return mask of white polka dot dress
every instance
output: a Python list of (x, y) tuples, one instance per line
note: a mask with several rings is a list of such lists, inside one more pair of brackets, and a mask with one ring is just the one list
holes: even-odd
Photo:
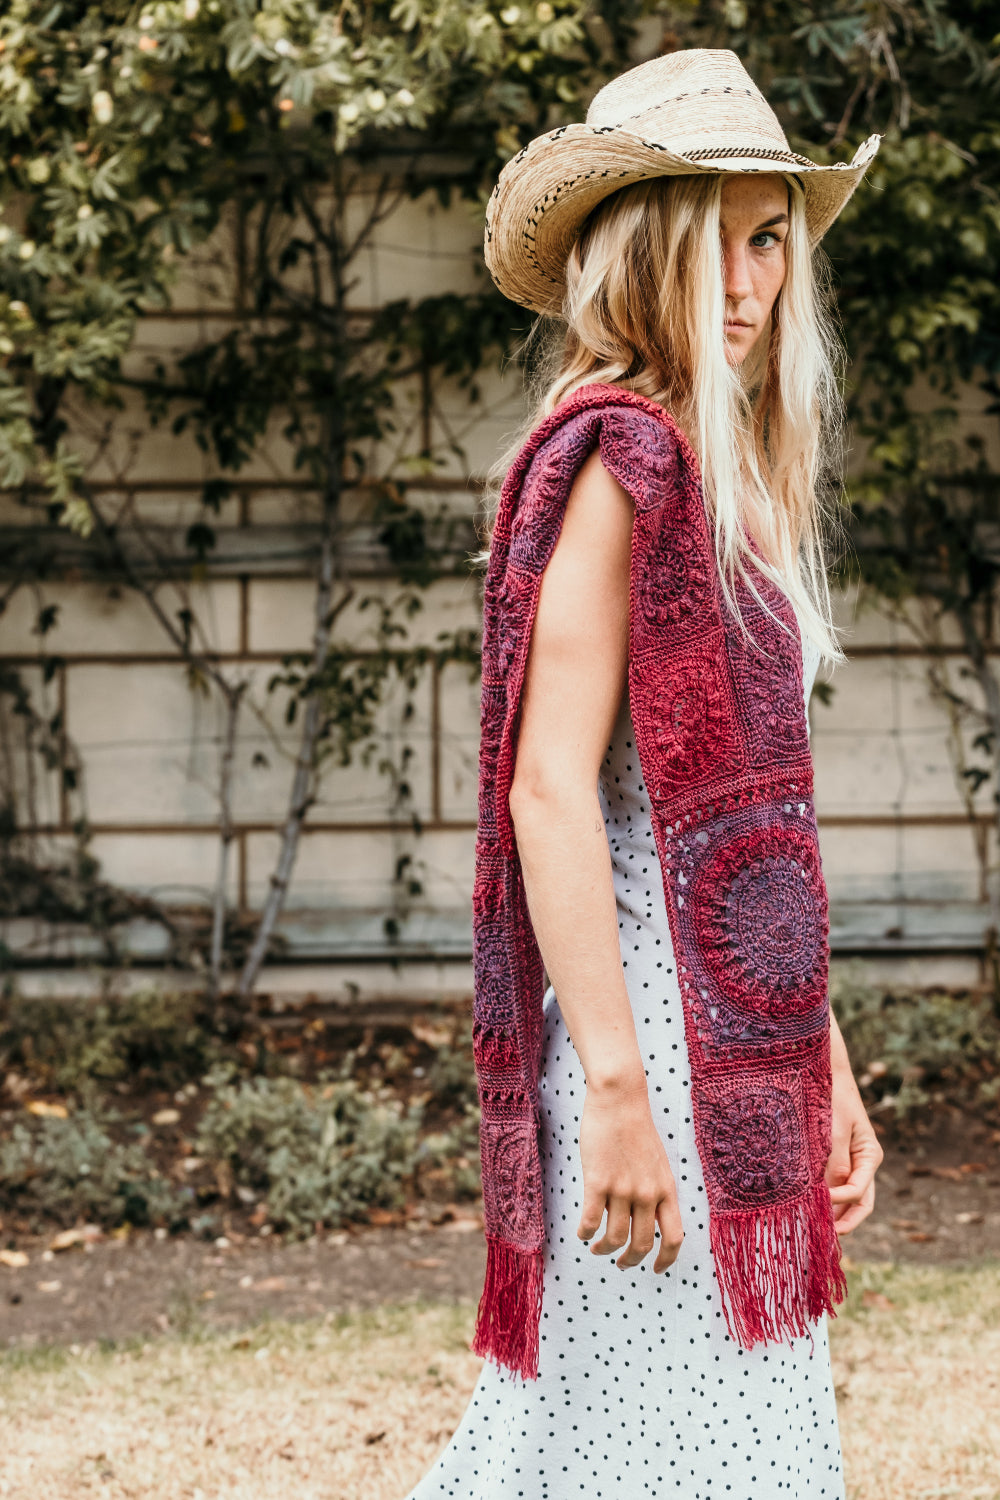
[[(583, 1205), (578, 1139), (586, 1083), (551, 985), (544, 998), (545, 1022), (540, 1083), (546, 1236), (538, 1379), (523, 1382), (488, 1361), (452, 1440), (407, 1500), (570, 1500), (574, 1495), (607, 1500), (677, 1496), (679, 1500), (845, 1500), (837, 1413), (830, 1364), (826, 1315), (814, 1324), (814, 1337), (742, 1350), (727, 1331), (710, 1249), (706, 1191), (694, 1134), (684, 1021), (659, 866), (626, 693), (601, 773), (599, 791), (611, 851), (622, 960), (654, 1114), (676, 1181), (685, 1236), (675, 1263), (659, 1276), (652, 1272), (653, 1252), (637, 1267), (619, 1272), (614, 1256), (594, 1256), (576, 1234)], [(803, 682), (807, 701), (819, 656), (806, 640)]]

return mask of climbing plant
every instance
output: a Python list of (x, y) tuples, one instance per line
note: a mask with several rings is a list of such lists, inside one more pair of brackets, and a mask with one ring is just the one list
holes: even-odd
[[(408, 631), (429, 581), (465, 565), (469, 528), (416, 502), (415, 489), (441, 460), (428, 435), (440, 382), (457, 378), (475, 399), (477, 373), (506, 356), (531, 320), (502, 300), (483, 274), (480, 290), (357, 310), (350, 295), (360, 253), (402, 199), (430, 192), (480, 213), (502, 163), (538, 132), (582, 115), (596, 86), (632, 60), (689, 44), (735, 47), (780, 112), (793, 146), (820, 160), (842, 160), (872, 130), (885, 137), (868, 183), (827, 237), (852, 358), (851, 414), (866, 455), (849, 491), (854, 553), (844, 563), (884, 598), (901, 603), (933, 649), (944, 619), (958, 623), (977, 695), (948, 680), (956, 721), (974, 728), (970, 776), (999, 784), (1000, 712), (991, 610), (999, 562), (994, 459), (960, 434), (959, 394), (976, 385), (995, 403), (1000, 366), (999, 78), (995, 16), (980, 0), (862, 0), (591, 4), (569, 0), (524, 5), (446, 0), (327, 5), (311, 0), (155, 0), (151, 3), (9, 0), (0, 23), (0, 483), (28, 521), (4, 566), (3, 600), (68, 566), (89, 568), (135, 592), (223, 715), (218, 783), (220, 854), (215, 909), (203, 956), (215, 985), (237, 954), (247, 995), (270, 944), (323, 765), (371, 747), (377, 707), (393, 679), (410, 685), (433, 653), (412, 646)], [(319, 500), (312, 638), (274, 674), (272, 698), (262, 705), (208, 644), (190, 581), (212, 565), (218, 512), (240, 472), (277, 427)], [(262, 918), (239, 928), (226, 908), (234, 745), (245, 714), (274, 715), (278, 695), (299, 738), (279, 853)], [(113, 510), (89, 477), (117, 413), (140, 395), (150, 424), (194, 436), (214, 469), (179, 554), (164, 555), (134, 506)], [(166, 307), (182, 259), (223, 224), (232, 226), (239, 321), (178, 359), (137, 372), (131, 353), (142, 314)], [(360, 658), (336, 640), (336, 621), (364, 584), (352, 573), (347, 516), (368, 527), (398, 588), (394, 607), (376, 604), (379, 648)], [(397, 809), (410, 820), (405, 747), (387, 771)], [(439, 637), (436, 656), (475, 659), (474, 640)], [(26, 817), (7, 778), (7, 829), (24, 832)], [(412, 860), (399, 863), (401, 911), (414, 884)], [(47, 744), (65, 740), (58, 714), (42, 716)], [(58, 752), (75, 784), (72, 746)], [(426, 420), (410, 424), (413, 391)]]
[[(408, 626), (434, 577), (463, 566), (472, 532), (410, 500), (410, 489), (441, 462), (428, 437), (438, 378), (459, 379), (475, 398), (474, 374), (511, 341), (510, 309), (487, 287), (467, 298), (445, 295), (358, 311), (350, 299), (359, 260), (380, 225), (406, 197), (428, 192), (477, 200), (519, 136), (577, 108), (588, 79), (624, 56), (627, 14), (600, 19), (583, 4), (321, 4), (300, 0), (182, 0), (103, 6), (16, 0), (0, 22), (0, 185), (6, 210), (0, 245), (0, 479), (33, 522), (9, 568), (7, 594), (58, 569), (72, 537), (72, 560), (134, 590), (188, 666), (191, 684), (218, 701), (223, 721), (218, 781), (220, 851), (207, 963), (216, 990), (236, 939), (242, 943), (241, 994), (251, 991), (285, 899), (303, 826), (326, 763), (373, 751), (377, 710), (393, 680), (411, 689), (429, 659), (475, 658), (467, 633), (442, 633), (435, 651), (410, 645)], [(244, 676), (220, 660), (199, 617), (189, 580), (212, 562), (216, 515), (240, 471), (277, 427), (319, 501), (312, 634), (272, 677), (268, 711), (279, 698), (298, 739), (280, 845), (262, 915), (250, 931), (236, 931), (226, 910), (235, 748), (242, 718), (256, 711)], [(134, 505), (115, 510), (89, 477), (96, 456), (111, 463), (114, 416), (139, 394), (150, 424), (193, 436), (213, 468), (181, 558), (166, 554)], [(174, 360), (140, 371), (129, 357), (142, 313), (165, 307), (182, 257), (225, 224), (233, 226), (238, 321)], [(400, 588), (366, 600), (350, 566), (350, 533), (366, 525)], [(335, 624), (347, 606), (369, 602), (377, 647), (359, 656), (335, 640)], [(406, 744), (395, 762), (385, 761), (396, 816), (408, 815)], [(414, 859), (404, 852), (396, 865), (401, 908), (415, 891)], [(415, 387), (425, 417), (408, 436), (407, 401)], [(84, 408), (93, 440), (84, 442), (73, 414)], [(377, 469), (369, 456), (379, 443), (392, 457)]]

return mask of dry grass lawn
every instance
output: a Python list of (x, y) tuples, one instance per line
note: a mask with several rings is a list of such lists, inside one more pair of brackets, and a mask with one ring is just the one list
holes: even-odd
[[(464, 1410), (481, 1364), (466, 1349), (473, 1309), (464, 1305), (384, 1310), (296, 1325), (270, 1323), (242, 1336), (192, 1331), (129, 1347), (52, 1349), (0, 1355), (0, 1495), (27, 1500), (285, 1500), (401, 1500), (443, 1447)], [(1000, 1500), (1000, 1264), (965, 1270), (867, 1264), (851, 1269), (851, 1300), (830, 1327), (850, 1500)]]

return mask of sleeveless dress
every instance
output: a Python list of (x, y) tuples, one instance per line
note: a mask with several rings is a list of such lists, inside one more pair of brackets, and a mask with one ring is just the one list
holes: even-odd
[[(650, 815), (636, 751), (626, 688), (598, 786), (610, 846), (623, 968), (647, 1078), (652, 1109), (676, 1182), (685, 1237), (675, 1263), (659, 1276), (652, 1271), (655, 1249), (635, 1268), (617, 1271), (614, 1256), (594, 1256), (576, 1234), (583, 1206), (578, 1130), (586, 1087), (583, 1072), (551, 984), (543, 997), (545, 1021), (540, 1083), (546, 1234), (538, 1380), (522, 1382), (488, 1361), (449, 1445), (406, 1500), (572, 1500), (632, 1500), (643, 1495), (682, 1500), (846, 1500), (826, 1315), (813, 1324), (813, 1336), (745, 1351), (728, 1334), (710, 1250), (706, 1191), (693, 1128), (683, 1010)], [(807, 702), (820, 658), (808, 638), (803, 645), (803, 693)]]

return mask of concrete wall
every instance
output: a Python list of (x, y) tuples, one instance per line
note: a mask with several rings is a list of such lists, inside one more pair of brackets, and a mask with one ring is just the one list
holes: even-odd
[[(944, 713), (927, 691), (926, 666), (912, 631), (839, 596), (836, 607), (849, 632), (850, 666), (836, 673), (829, 707), (814, 696), (811, 719), (823, 861), (832, 900), (834, 955), (865, 954), (887, 978), (923, 984), (976, 977), (975, 947), (986, 918), (977, 836), (957, 793)], [(295, 962), (275, 963), (267, 981), (272, 987), (342, 994), (432, 994), (468, 990), (479, 690), (466, 667), (427, 671), (415, 694), (413, 718), (401, 723), (402, 694), (392, 696), (379, 722), (384, 749), (413, 744), (413, 804), (424, 829), (418, 838), (392, 818), (384, 780), (371, 768), (329, 769), (305, 829), (282, 929)], [(40, 591), (60, 612), (45, 646), (64, 663), (44, 690), (37, 679), (36, 593), (22, 588), (0, 621), (0, 655), (23, 666), (52, 710), (60, 706), (85, 766), (84, 798), (96, 854), (108, 879), (168, 902), (208, 904), (215, 879), (218, 762), (222, 721), (218, 700), (191, 691), (183, 664), (143, 599), (85, 576), (62, 576)], [(196, 614), (224, 669), (247, 677), (249, 703), (238, 745), (234, 808), (237, 836), (228, 889), (233, 905), (251, 911), (263, 900), (288, 796), (295, 742), (265, 684), (285, 652), (307, 648), (311, 626), (310, 535), (316, 500), (293, 474), (286, 444), (275, 432), (243, 474), (215, 523), (219, 540), (206, 578), (190, 590)], [(89, 476), (106, 504), (132, 505), (165, 542), (196, 519), (207, 460), (193, 442), (147, 426), (138, 405), (95, 430), (81, 417), (79, 441), (89, 444)], [(428, 200), (406, 205), (384, 227), (360, 269), (357, 305), (476, 286), (481, 276), (478, 227), (462, 206), (448, 211)], [(455, 389), (443, 389), (434, 435), (464, 443), (467, 462), (451, 457), (425, 489), (426, 500), (471, 516), (477, 482), (522, 412), (518, 380), (487, 377), (478, 408)], [(169, 314), (146, 318), (129, 364), (182, 351), (233, 319), (231, 232), (226, 228), (184, 266)], [(479, 584), (454, 578), (432, 587), (413, 633), (431, 644), (438, 630), (480, 624)], [(414, 858), (424, 889), (404, 927), (406, 963), (391, 965), (381, 921), (393, 902), (393, 868), (406, 852)], [(67, 835), (71, 809), (50, 772), (35, 767), (43, 830), (56, 842)], [(4, 936), (28, 957), (80, 951), (78, 937), (19, 923)], [(339, 623), (340, 636), (363, 648), (366, 616), (354, 608)], [(23, 529), (24, 511), (0, 496), (0, 525)], [(388, 580), (367, 574), (358, 593), (385, 591)], [(136, 942), (155, 959), (156, 938), (150, 930)], [(51, 987), (51, 976), (24, 976), (26, 986)], [(169, 611), (179, 602), (164, 585), (159, 596)]]

